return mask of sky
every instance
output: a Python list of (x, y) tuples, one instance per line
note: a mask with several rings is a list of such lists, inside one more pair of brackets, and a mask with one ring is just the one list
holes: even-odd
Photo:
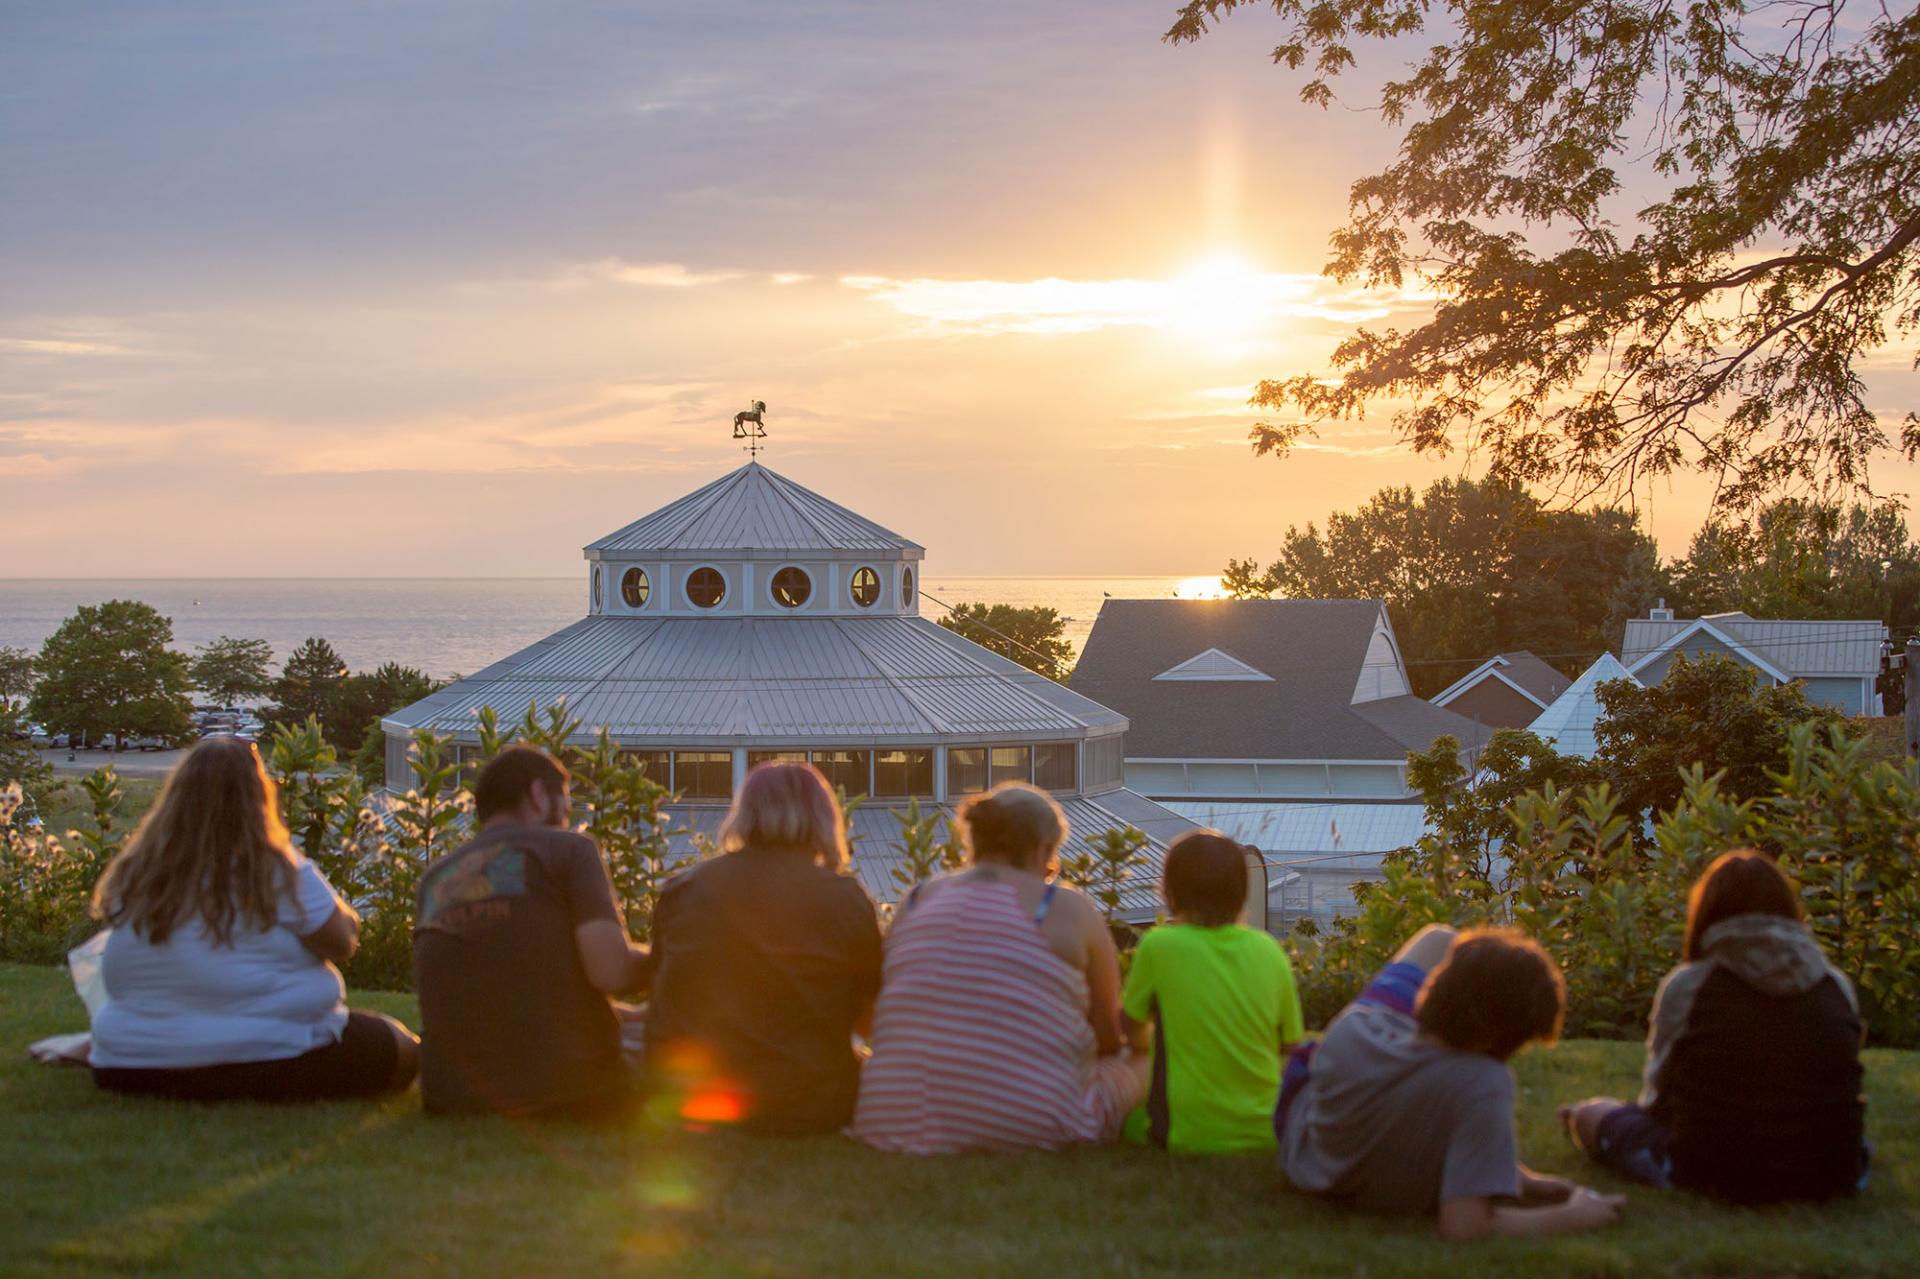
[[(0, 0), (0, 576), (547, 576), (578, 572), (580, 546), (745, 461), (729, 431), (734, 411), (765, 400), (770, 466), (928, 546), (930, 570), (970, 574), (1180, 574), (1217, 572), (1229, 557), (1270, 557), (1286, 527), (1358, 505), (1379, 488), (1461, 473), (1462, 460), (1415, 457), (1381, 419), (1339, 425), (1288, 460), (1256, 459), (1246, 445), (1253, 382), (1313, 369), (1356, 323), (1417, 322), (1420, 297), (1361, 293), (1318, 274), (1350, 182), (1389, 159), (1394, 141), (1366, 110), (1309, 108), (1267, 54), (1281, 30), (1266, 14), (1238, 15), (1196, 46), (1163, 44), (1172, 0), (969, 0), (967, 4), (494, 2), (151, 4)], [(1705, 486), (1684, 480), (1638, 497), (1663, 550), (1677, 554), (1706, 512)], [(1917, 387), (1892, 357), (1868, 381), (1896, 419)], [(1874, 473), (1880, 488), (1920, 491), (1920, 471), (1890, 459)]]

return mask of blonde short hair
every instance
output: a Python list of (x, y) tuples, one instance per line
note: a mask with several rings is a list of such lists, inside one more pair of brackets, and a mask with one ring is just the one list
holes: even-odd
[(849, 859), (844, 816), (836, 796), (820, 772), (808, 764), (793, 762), (768, 762), (751, 769), (735, 798), (720, 831), (720, 848), (727, 854), (746, 848), (803, 853), (828, 869), (843, 870)]
[(955, 821), (974, 862), (986, 861), (1016, 865), (1050, 864), (1069, 833), (1068, 821), (1060, 807), (1047, 793), (1023, 782), (1005, 782), (965, 802), (958, 811)]

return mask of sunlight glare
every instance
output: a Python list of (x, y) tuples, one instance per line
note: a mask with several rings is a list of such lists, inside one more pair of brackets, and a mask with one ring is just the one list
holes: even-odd
[(1217, 576), (1200, 576), (1185, 579), (1178, 583), (1174, 589), (1175, 598), (1188, 600), (1201, 599), (1228, 599), (1228, 594), (1222, 587), (1221, 579)]

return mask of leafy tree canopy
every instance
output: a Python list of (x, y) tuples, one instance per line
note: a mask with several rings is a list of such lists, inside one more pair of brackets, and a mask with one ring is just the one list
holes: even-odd
[(302, 724), (310, 717), (318, 719), (331, 740), (341, 687), (349, 674), (347, 664), (325, 639), (311, 636), (301, 644), (288, 659), (272, 690), (274, 705), (269, 717), (276, 723), (292, 726)]
[(1839, 717), (1829, 708), (1809, 703), (1799, 685), (1761, 686), (1754, 671), (1726, 657), (1708, 656), (1693, 661), (1679, 654), (1662, 683), (1643, 687), (1627, 679), (1602, 683), (1597, 691), (1605, 713), (1596, 725), (1598, 779), (1608, 783), (1627, 811), (1644, 814), (1666, 813), (1686, 791), (1682, 771), (1698, 764), (1710, 775), (1725, 770), (1718, 790), (1736, 800), (1763, 796), (1773, 789), (1767, 773), (1786, 767), (1791, 730), (1802, 723), (1833, 724)]
[(231, 706), (248, 699), (261, 697), (272, 691), (274, 682), (270, 673), (271, 647), (266, 640), (221, 636), (213, 642), (200, 646), (190, 666), (189, 673), (194, 685), (221, 706)]
[(384, 782), (385, 764), (384, 734), (379, 723), (384, 716), (424, 698), (443, 685), (419, 670), (387, 662), (373, 671), (351, 675), (339, 686), (334, 716), (338, 734), (347, 740), (336, 743), (343, 748), (351, 741), (353, 745), (352, 766), (368, 785), (380, 785)]
[(0, 703), (11, 703), (25, 698), (31, 690), (36, 676), (35, 657), (28, 649), (14, 647), (0, 647)]
[(83, 734), (90, 741), (106, 737), (155, 736), (171, 739), (186, 736), (192, 720), (186, 657), (170, 649), (172, 622), (145, 603), (113, 599), (97, 606), (81, 605), (45, 642), (35, 662), (40, 676), (28, 700), (29, 716), (52, 731)]
[(1417, 496), (1410, 487), (1384, 489), (1357, 512), (1331, 514), (1324, 529), (1289, 527), (1277, 559), (1263, 571), (1251, 560), (1230, 562), (1222, 583), (1236, 597), (1377, 598), (1387, 602), (1396, 634), (1415, 662), (1410, 668), (1416, 691), (1431, 695), (1495, 652), (1527, 649), (1573, 673), (1618, 642), (1625, 620), (1654, 602), (1659, 589), (1657, 550), (1630, 513), (1614, 510), (1551, 511), (1513, 483), (1448, 480), (1439, 481)]
[[(1863, 353), (1908, 342), (1920, 326), (1920, 6), (1878, 6), (1856, 12), (1836, 3), (1624, 0), (1601, 5), (1534, 0), (1190, 0), (1166, 36), (1175, 44), (1201, 38), (1211, 22), (1242, 6), (1271, 7), (1287, 29), (1272, 58), (1290, 70), (1312, 66), (1301, 97), (1324, 107), (1367, 39), (1425, 50), (1379, 97), (1382, 119), (1401, 134), (1397, 160), (1351, 187), (1349, 223), (1334, 234), (1328, 273), (1345, 282), (1432, 290), (1433, 316), (1413, 329), (1359, 330), (1333, 352), (1334, 376), (1310, 373), (1259, 383), (1253, 404), (1299, 417), (1254, 428), (1256, 452), (1283, 452), (1314, 424), (1394, 403), (1396, 430), (1420, 452), (1481, 449), (1493, 475), (1585, 494), (1618, 492), (1687, 466), (1714, 475), (1721, 509), (1749, 509), (1787, 484), (1866, 488), (1870, 458), (1890, 441), (1855, 369)], [(1899, 434), (1906, 456), (1920, 455), (1920, 414), (1908, 412)]]
[(1041, 606), (1021, 607), (1005, 604), (961, 603), (937, 624), (1048, 678), (1064, 683), (1069, 673), (1073, 656), (1071, 647), (1063, 638), (1065, 621), (1055, 609)]

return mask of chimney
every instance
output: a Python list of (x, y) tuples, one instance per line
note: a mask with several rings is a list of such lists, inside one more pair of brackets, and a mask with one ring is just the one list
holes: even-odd
[(1648, 619), (1658, 621), (1674, 621), (1674, 611), (1668, 607), (1663, 596), (1654, 607), (1649, 610)]

